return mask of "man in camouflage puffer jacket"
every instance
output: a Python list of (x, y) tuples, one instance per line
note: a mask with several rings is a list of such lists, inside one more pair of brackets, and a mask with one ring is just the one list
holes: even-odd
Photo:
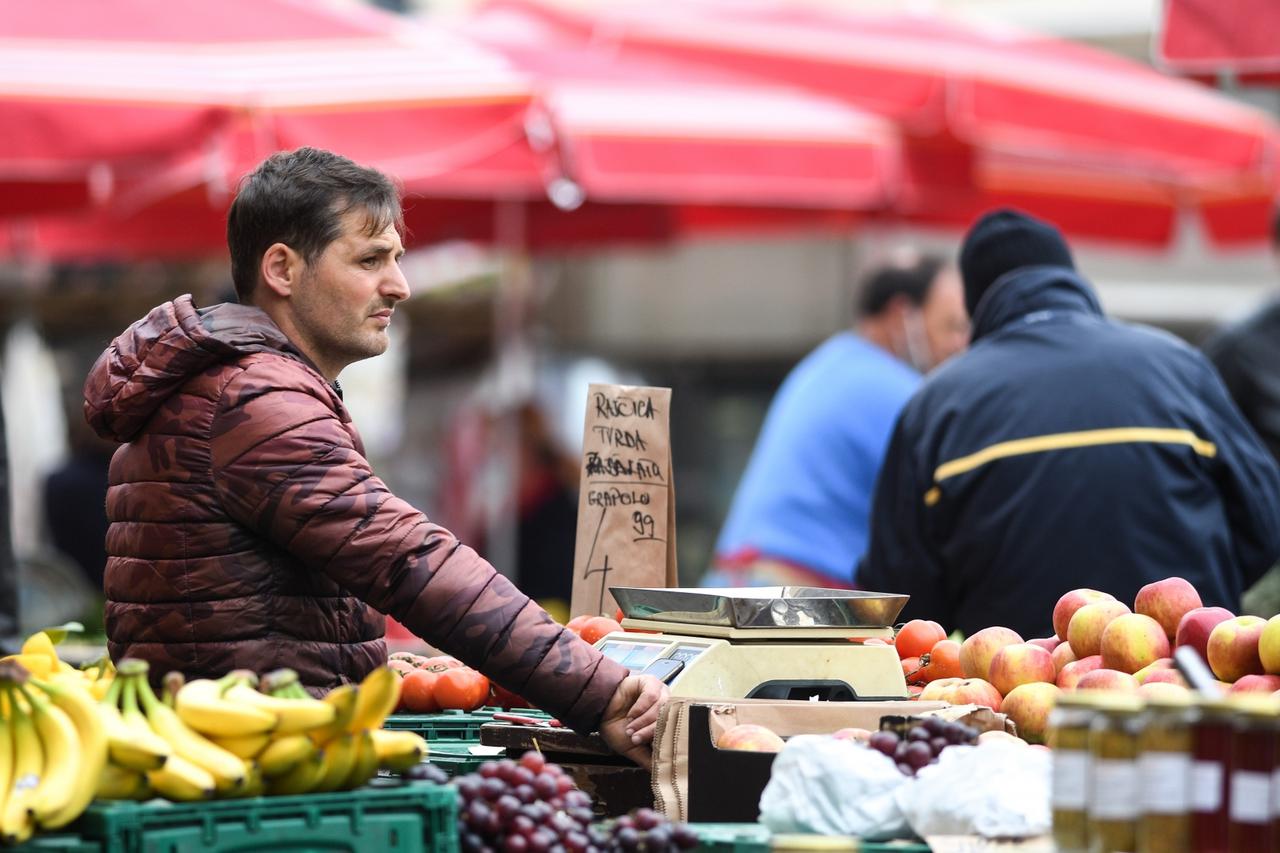
[(107, 505), (106, 625), (111, 656), (147, 658), (157, 673), (178, 669), (190, 677), (218, 676), (230, 670), (292, 667), (314, 691), (359, 679), (386, 660), (383, 613), (391, 614), (416, 633), (583, 732), (598, 728), (613, 747), (644, 763), (664, 688), (654, 678), (634, 676), (564, 629), (467, 546), (393, 494), (371, 470), (335, 379), (346, 364), (384, 352), (393, 309), (410, 294), (399, 266), (401, 214), (398, 192), (384, 176), (331, 153), (305, 148), (271, 157), (246, 179), (229, 213), (228, 240), (239, 303), (197, 309), (188, 295), (158, 307), (119, 336), (97, 361), (85, 384), (85, 416), (99, 434), (124, 443), (112, 458)]

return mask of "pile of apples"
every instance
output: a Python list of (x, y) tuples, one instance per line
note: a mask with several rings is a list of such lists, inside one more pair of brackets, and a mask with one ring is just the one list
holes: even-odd
[[(990, 627), (974, 633), (952, 650), (938, 624), (917, 619), (904, 625), (895, 639), (912, 692), (922, 700), (984, 705), (1013, 718), (1023, 739), (1033, 743), (1043, 743), (1049, 713), (1061, 691), (1077, 689), (1125, 690), (1148, 698), (1186, 696), (1189, 689), (1170, 657), (1175, 647), (1190, 646), (1200, 653), (1226, 692), (1275, 692), (1280, 690), (1280, 617), (1236, 616), (1222, 607), (1204, 607), (1196, 589), (1182, 577), (1171, 577), (1141, 587), (1131, 608), (1107, 592), (1084, 588), (1070, 591), (1059, 598), (1052, 615), (1055, 636), (1025, 640), (1009, 627)], [(936, 643), (924, 654), (918, 650), (931, 637)], [(942, 664), (940, 668), (933, 658), (938, 645)], [(952, 654), (959, 672), (952, 671)]]

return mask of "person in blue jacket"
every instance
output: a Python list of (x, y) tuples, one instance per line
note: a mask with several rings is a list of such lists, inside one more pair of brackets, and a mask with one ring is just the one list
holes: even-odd
[(847, 588), (852, 584), (852, 571), (866, 546), (871, 500), (876, 476), (896, 417), (920, 382), (920, 374), (966, 346), (968, 323), (958, 273), (937, 258), (912, 254), (898, 258), (869, 274), (860, 292), (857, 328), (836, 333), (808, 355), (790, 372), (774, 397), (717, 542), (715, 567), (703, 579), (703, 586), (812, 585)]
[(1229, 397), (1213, 366), (1193, 348), (1158, 330), (1111, 321), (1104, 315), (1091, 285), (1075, 271), (1070, 251), (1056, 228), (1018, 212), (1000, 209), (981, 218), (964, 239), (960, 259), (965, 298), (974, 320), (970, 349), (932, 375), (906, 405), (894, 431), (874, 499), (869, 550), (858, 572), (863, 588), (911, 595), (902, 619), (925, 617), (967, 634), (991, 625), (1009, 626), (1027, 638), (1052, 635), (1051, 611), (1062, 593), (1081, 587), (1100, 589), (1131, 605), (1140, 586), (1175, 574), (1193, 583), (1205, 603), (1239, 611), (1241, 590), (1261, 576), (1280, 554), (1280, 469)]

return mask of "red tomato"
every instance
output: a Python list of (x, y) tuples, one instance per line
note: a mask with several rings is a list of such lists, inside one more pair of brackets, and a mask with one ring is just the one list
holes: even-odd
[(600, 639), (610, 633), (622, 630), (619, 623), (607, 617), (598, 616), (590, 619), (584, 623), (580, 632), (581, 638), (586, 642), (593, 645)]
[(929, 652), (936, 643), (946, 638), (946, 633), (937, 622), (916, 619), (908, 622), (898, 631), (894, 643), (900, 658), (918, 657)]
[(423, 669), (419, 669), (404, 675), (401, 684), (400, 706), (412, 713), (434, 713), (439, 711), (440, 707), (434, 695), (434, 687), (439, 677), (439, 673)]
[(482, 707), (490, 691), (490, 684), (488, 679), (480, 673), (468, 668), (448, 669), (439, 675), (433, 690), (434, 698), (442, 709), (456, 709), (466, 711), (472, 711)]

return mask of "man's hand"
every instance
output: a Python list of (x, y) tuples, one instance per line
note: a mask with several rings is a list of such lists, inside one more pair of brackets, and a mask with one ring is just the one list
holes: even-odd
[(653, 676), (633, 675), (626, 678), (620, 683), (604, 713), (600, 725), (600, 733), (608, 745), (618, 753), (627, 757), (646, 768), (650, 767), (651, 757), (650, 744), (653, 738), (660, 706), (669, 697), (667, 686)]

